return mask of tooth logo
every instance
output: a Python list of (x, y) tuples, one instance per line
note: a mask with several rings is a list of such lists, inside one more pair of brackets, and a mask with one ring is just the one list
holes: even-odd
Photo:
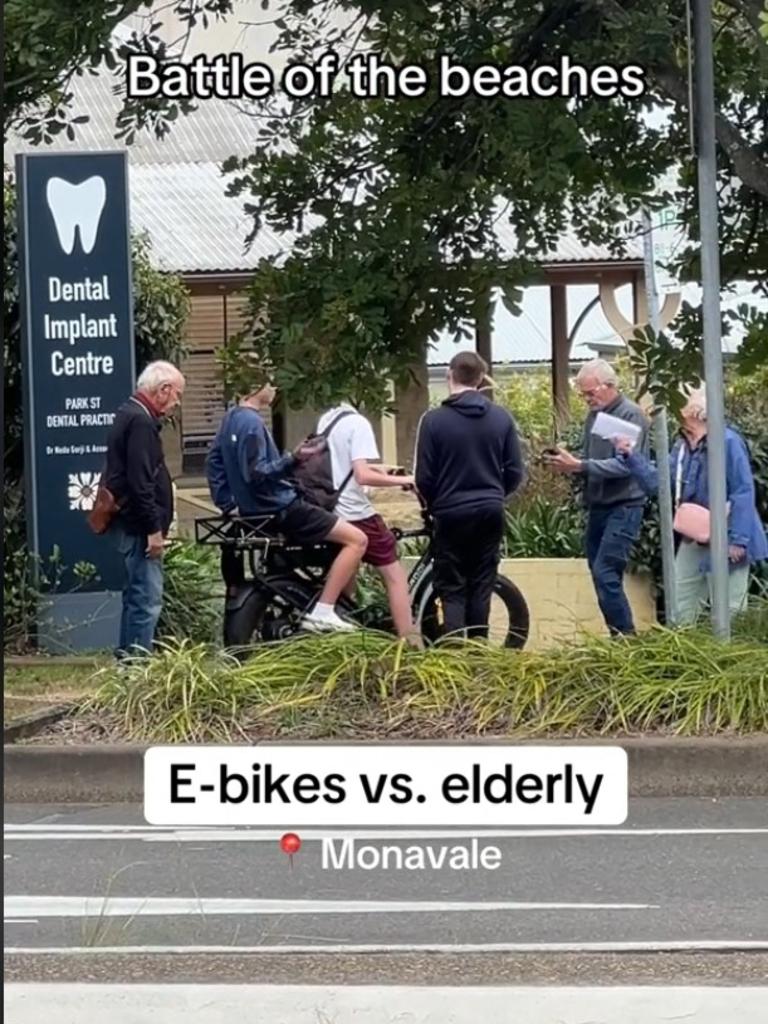
[(60, 245), (66, 254), (70, 255), (74, 250), (76, 229), (79, 229), (81, 246), (85, 254), (90, 254), (94, 247), (106, 198), (106, 187), (104, 179), (100, 176), (93, 176), (76, 185), (58, 177), (53, 177), (47, 182), (46, 198), (53, 217)]

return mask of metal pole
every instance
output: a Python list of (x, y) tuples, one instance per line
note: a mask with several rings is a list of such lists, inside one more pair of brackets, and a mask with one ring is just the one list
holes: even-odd
[(723, 367), (721, 342), (719, 257), (715, 130), (715, 112), (711, 0), (695, 0), (694, 17), (695, 85), (695, 104), (697, 129), (699, 214), (700, 226), (704, 364), (707, 408), (708, 491), (710, 514), (710, 547), (712, 582), (712, 624), (715, 635), (724, 639), (730, 637), (730, 621), (728, 595), (729, 568), (726, 499), (726, 477)]
[[(662, 571), (664, 594), (665, 624), (673, 627), (677, 621), (677, 604), (673, 518), (673, 503), (669, 462), (669, 436), (666, 407), (655, 403), (653, 418), (655, 451), (658, 470), (658, 499), (661, 539)], [(645, 209), (643, 215), (644, 257), (645, 284), (649, 323), (655, 335), (659, 334), (659, 310), (654, 267), (654, 252), (651, 216)]]

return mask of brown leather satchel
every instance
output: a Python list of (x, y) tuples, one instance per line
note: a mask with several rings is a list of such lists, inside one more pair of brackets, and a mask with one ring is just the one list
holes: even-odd
[(99, 482), (94, 506), (87, 516), (88, 523), (92, 531), (99, 536), (105, 534), (120, 511), (120, 507), (113, 494), (103, 482)]

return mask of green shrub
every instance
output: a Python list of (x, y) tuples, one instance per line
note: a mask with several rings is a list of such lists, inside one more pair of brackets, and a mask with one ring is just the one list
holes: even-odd
[(768, 730), (768, 647), (748, 640), (724, 644), (703, 630), (666, 630), (657, 628), (636, 637), (614, 640), (592, 637), (549, 651), (516, 652), (475, 643), (437, 645), (421, 653), (382, 634), (362, 632), (353, 636), (308, 637), (254, 648), (253, 656), (243, 665), (200, 644), (165, 645), (155, 657), (130, 664), (124, 672), (103, 670), (103, 684), (84, 710), (118, 715), (129, 738), (163, 742), (198, 742), (246, 737), (443, 738), (482, 734), (532, 736), (619, 735), (652, 731), (692, 735)]
[(61, 558), (60, 550), (55, 546), (45, 558), (39, 558), (31, 554), (26, 543), (26, 527), (24, 495), (21, 486), (9, 486), (4, 489), (3, 498), (4, 532), (3, 595), (4, 619), (3, 648), (9, 654), (21, 654), (33, 649), (44, 640), (64, 653), (69, 650), (66, 627), (62, 626), (54, 633), (40, 634), (40, 623), (45, 617), (51, 594), (57, 592), (66, 578), (71, 590), (75, 591), (98, 578), (95, 567), (89, 563), (81, 562), (71, 567), (71, 574)]
[(84, 704), (83, 710), (108, 711), (119, 715), (129, 737), (157, 737), (169, 742), (194, 742), (232, 738), (238, 734), (238, 715), (248, 700), (241, 687), (247, 683), (237, 676), (237, 661), (226, 654), (213, 652), (207, 645), (182, 640), (178, 642), (159, 642), (152, 658), (126, 659), (121, 670), (105, 669), (99, 674), (105, 681), (95, 695)]
[[(214, 643), (221, 641), (224, 591), (217, 553), (213, 549), (184, 540), (171, 542), (164, 556), (164, 588), (163, 605), (157, 636), (180, 639), (187, 638), (195, 642)], [(17, 653), (32, 649), (39, 641), (38, 620), (45, 607), (46, 595), (59, 589), (65, 570), (57, 549), (45, 559), (35, 561), (26, 547), (23, 497), (20, 488), (6, 488), (4, 495), (5, 560), (3, 577), (5, 620), (4, 650)], [(78, 586), (93, 581), (95, 568), (84, 564), (72, 567)], [(65, 635), (56, 640), (64, 651), (67, 647)]]
[(748, 379), (737, 378), (729, 388), (726, 410), (728, 419), (743, 435), (749, 447), (756, 492), (756, 501), (762, 522), (768, 526), (768, 368)]
[[(509, 410), (514, 417), (521, 434), (525, 438), (545, 445), (550, 444), (558, 437), (553, 402), (551, 373), (548, 368), (539, 372), (514, 373), (500, 382), (494, 394), (495, 401)], [(571, 388), (570, 401), (570, 411), (572, 419), (577, 420), (584, 415), (584, 403)]]
[(214, 644), (221, 641), (224, 592), (218, 552), (209, 547), (186, 540), (175, 540), (167, 549), (164, 558), (164, 584), (163, 607), (157, 631), (158, 637), (180, 640), (186, 639), (194, 643)]
[(507, 511), (505, 533), (503, 545), (503, 556), (509, 558), (579, 558), (584, 556), (584, 511), (573, 499), (557, 504), (536, 496), (527, 506)]

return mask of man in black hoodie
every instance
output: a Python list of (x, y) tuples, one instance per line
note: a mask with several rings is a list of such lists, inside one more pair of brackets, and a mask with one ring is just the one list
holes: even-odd
[(450, 361), (448, 373), (449, 398), (421, 418), (417, 434), (415, 462), (415, 485), (434, 521), (435, 589), (443, 607), (444, 633), (487, 638), (491, 598), (503, 539), (505, 502), (521, 485), (525, 473), (517, 431), (511, 415), (480, 393), (489, 368), (475, 352), (460, 352)]

